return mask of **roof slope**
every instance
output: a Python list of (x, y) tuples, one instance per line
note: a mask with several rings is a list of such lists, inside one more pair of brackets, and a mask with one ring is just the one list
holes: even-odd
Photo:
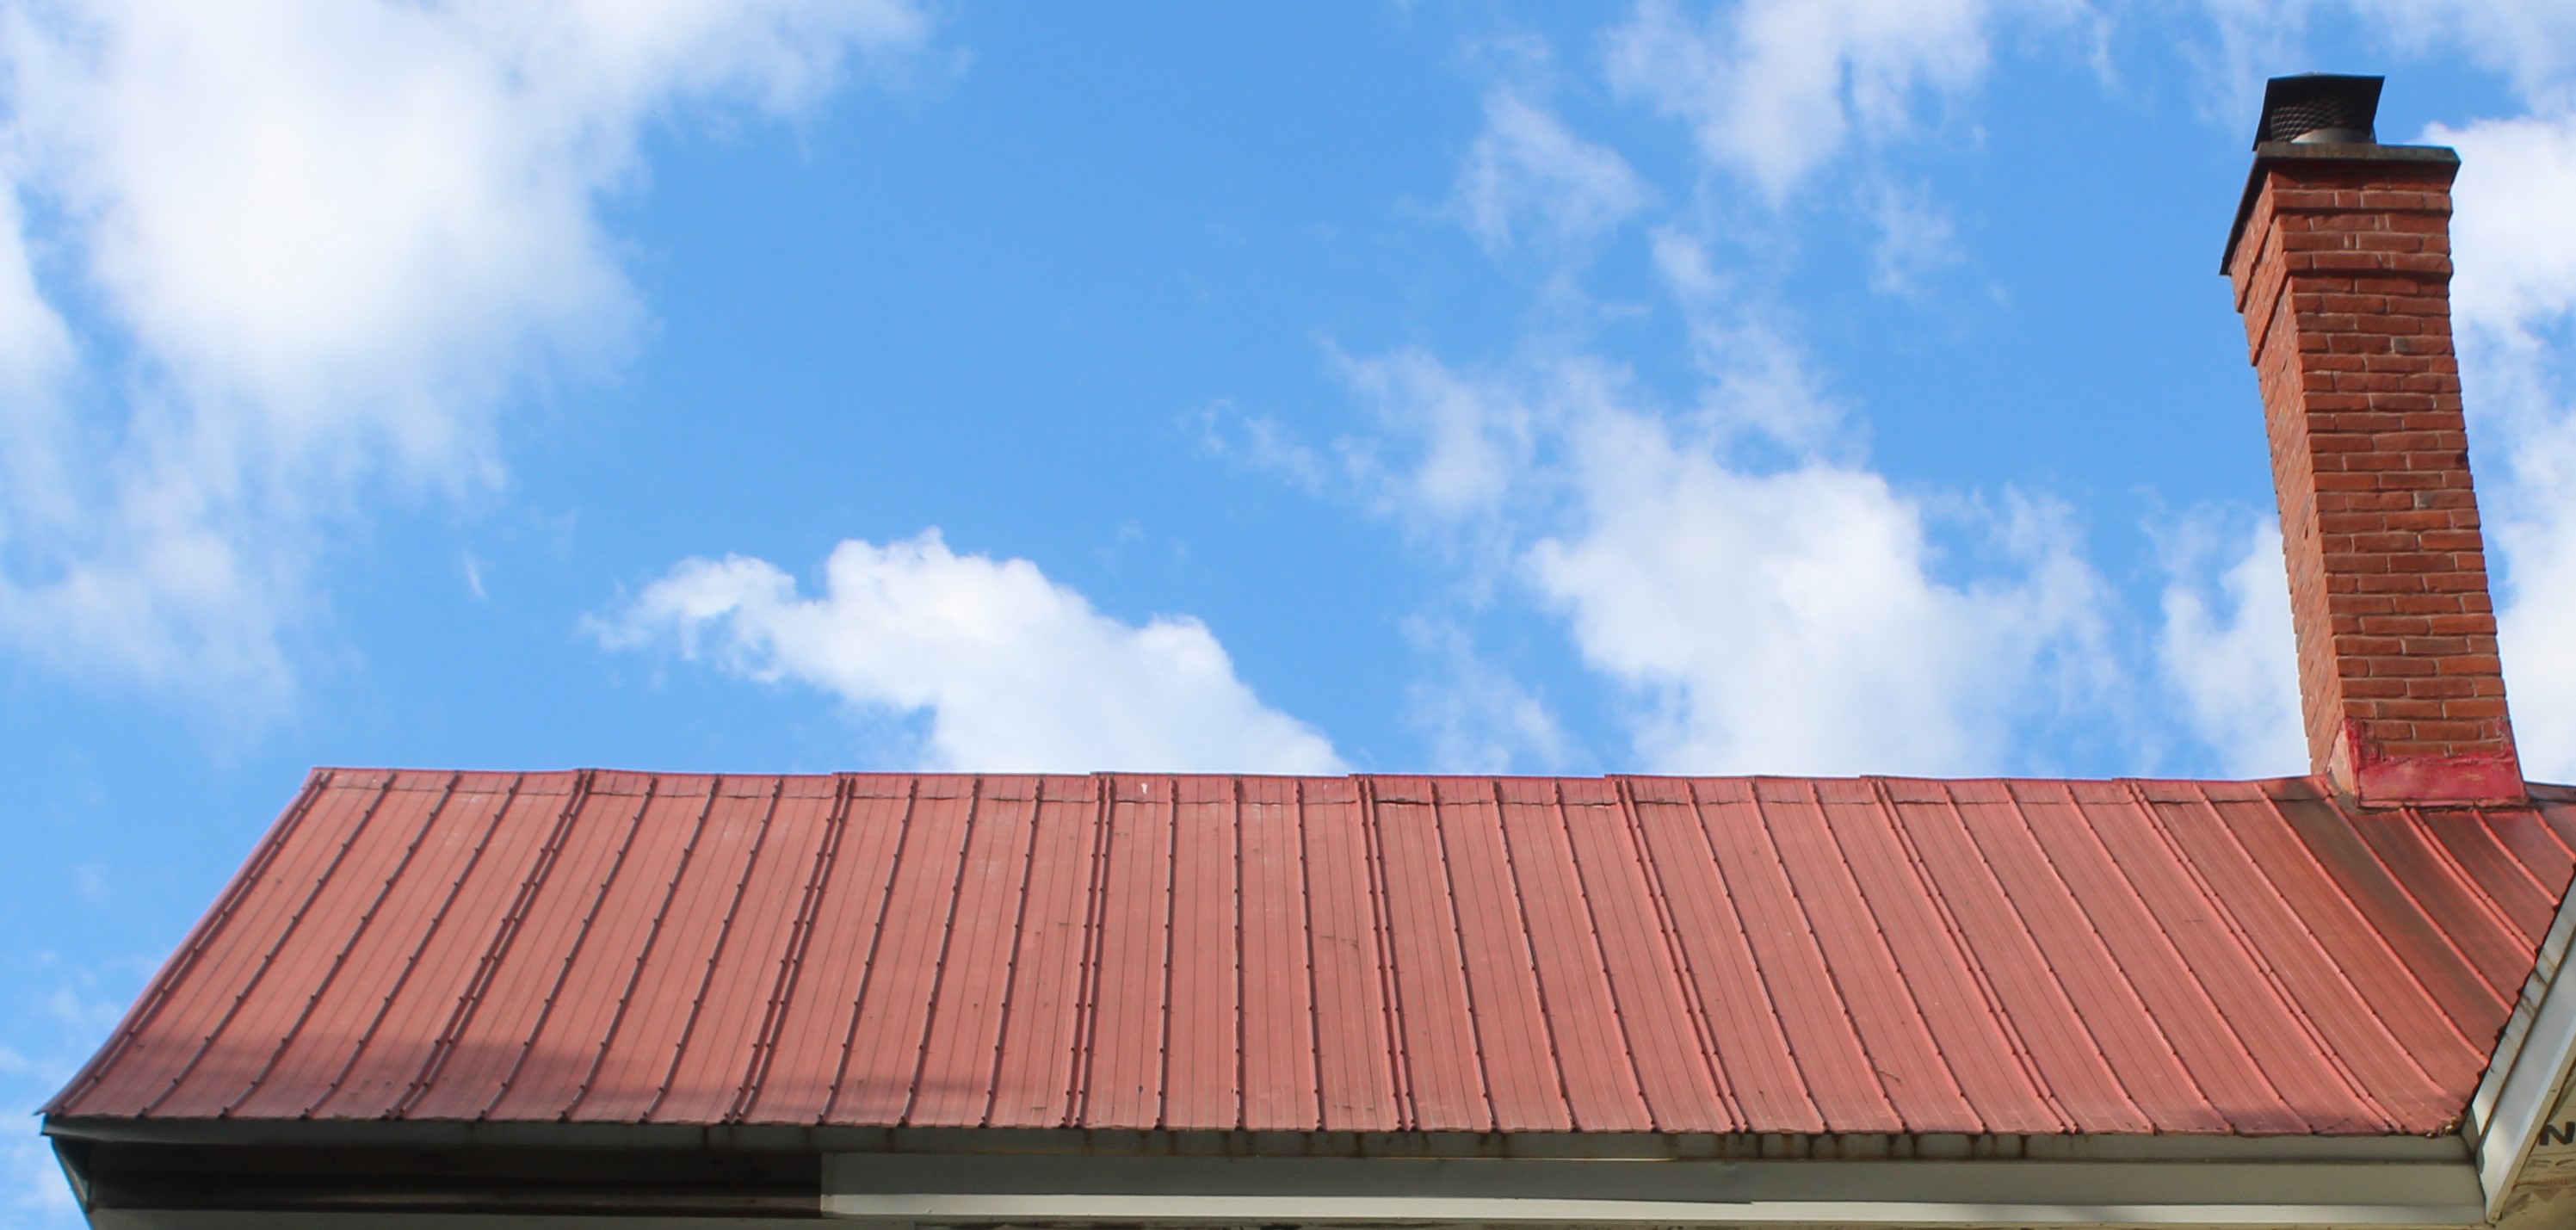
[(88, 1068), (47, 1109), (54, 1116), (557, 1120), (1374, 1131), (2433, 1133), (2465, 1107), (2576, 861), (2576, 792), (2554, 789), (2530, 810), (2345, 812), (2311, 783), (1863, 779), (680, 776), (320, 770)]

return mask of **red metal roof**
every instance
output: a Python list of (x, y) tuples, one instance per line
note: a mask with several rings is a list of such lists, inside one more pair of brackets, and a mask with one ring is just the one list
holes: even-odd
[(102, 1050), (50, 1107), (50, 1115), (1382, 1131), (2433, 1133), (2465, 1107), (2576, 863), (2576, 790), (2517, 809), (2346, 812), (2311, 782), (1371, 777), (654, 776), (320, 770)]

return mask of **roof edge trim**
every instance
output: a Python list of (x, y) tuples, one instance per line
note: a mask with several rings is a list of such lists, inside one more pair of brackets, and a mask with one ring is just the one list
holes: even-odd
[(2576, 891), (2564, 892), (2554, 918), (2466, 1116), (2462, 1134), (2474, 1147), (2491, 1218), (2500, 1213), (2550, 1111), (2556, 1106), (2576, 1064), (2576, 978), (2562, 977), (2572, 942), (2576, 942)]

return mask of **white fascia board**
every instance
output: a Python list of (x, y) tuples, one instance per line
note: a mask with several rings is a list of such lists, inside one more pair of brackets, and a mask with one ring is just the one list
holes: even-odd
[(2498, 1215), (2528, 1161), (2541, 1128), (2560, 1104), (2576, 1054), (2576, 985), (2576, 979), (2561, 978), (2572, 940), (2576, 940), (2576, 891), (2564, 897), (2468, 1112), (2462, 1134), (2474, 1149), (2489, 1218)]

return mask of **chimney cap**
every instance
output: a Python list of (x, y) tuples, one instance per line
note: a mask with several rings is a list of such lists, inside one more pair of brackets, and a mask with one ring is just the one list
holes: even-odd
[(2375, 116), (2384, 82), (2384, 77), (2311, 73), (2269, 79), (2254, 144), (2256, 148), (2274, 142), (2376, 144)]

